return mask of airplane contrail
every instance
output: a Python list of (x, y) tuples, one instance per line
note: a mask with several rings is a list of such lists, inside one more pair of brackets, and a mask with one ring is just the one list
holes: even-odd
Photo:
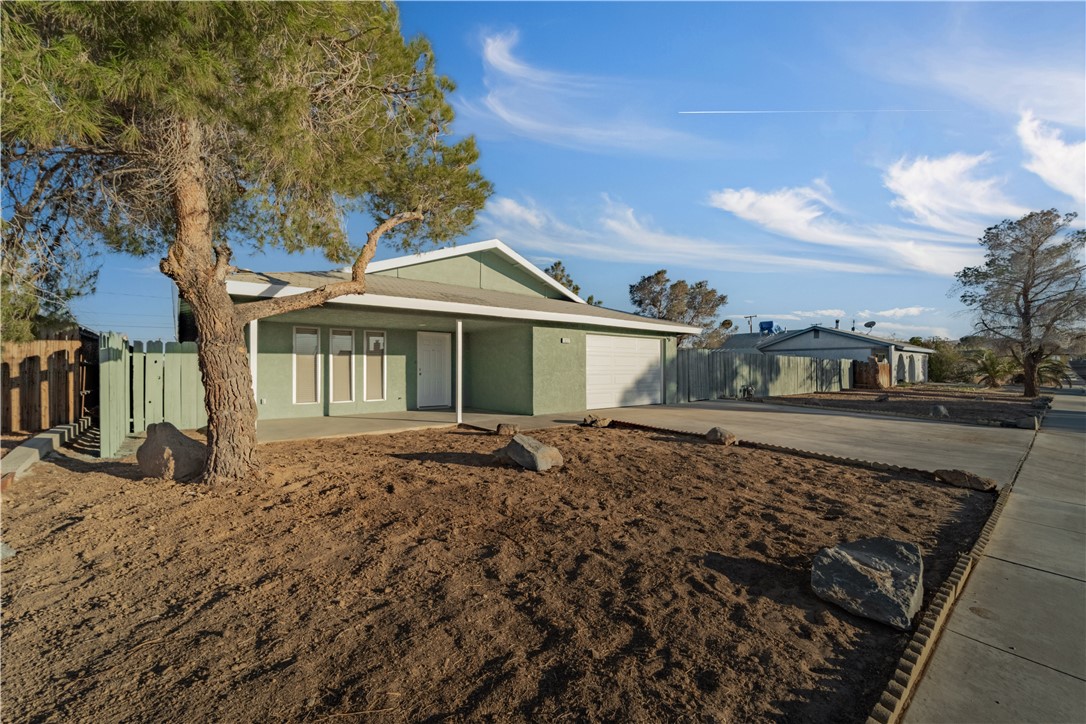
[(923, 113), (942, 112), (942, 109), (843, 109), (839, 110), (708, 110), (678, 111), (679, 114), (710, 114), (721, 115), (730, 114), (734, 115), (753, 114), (824, 114), (857, 113)]

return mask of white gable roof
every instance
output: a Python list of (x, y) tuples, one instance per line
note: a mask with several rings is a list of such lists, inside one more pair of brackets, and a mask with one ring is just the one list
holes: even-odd
[(498, 239), (493, 239), (462, 245), (452, 246), (391, 259), (369, 263), (366, 270), (368, 274), (387, 271), (479, 252), (490, 251), (495, 252), (523, 270), (560, 292), (568, 299), (582, 304), (586, 302)]

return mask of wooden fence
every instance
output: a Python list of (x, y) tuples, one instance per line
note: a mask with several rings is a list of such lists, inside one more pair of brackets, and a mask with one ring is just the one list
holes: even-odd
[(166, 421), (181, 429), (194, 429), (206, 425), (207, 420), (204, 405), (204, 392), (198, 364), (196, 343), (128, 342), (121, 334), (109, 333), (102, 336), (99, 348), (101, 457), (112, 457), (118, 454), (125, 437), (143, 432), (151, 424)]
[(760, 397), (846, 390), (851, 386), (851, 361), (775, 355), (737, 353), (723, 350), (680, 349), (677, 356), (678, 398), (682, 402), (742, 396), (744, 387), (751, 387), (751, 395)]
[(87, 380), (80, 352), (81, 342), (77, 340), (41, 340), (19, 343), (3, 343), (2, 348), (2, 369), (0, 373), (0, 399), (2, 403), (2, 418), (0, 422), (3, 432), (35, 432), (78, 420), (84, 413), (84, 399), (87, 388)]

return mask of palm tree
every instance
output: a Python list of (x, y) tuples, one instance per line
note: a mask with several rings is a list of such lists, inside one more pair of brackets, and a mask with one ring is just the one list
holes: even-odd
[(992, 350), (985, 349), (972, 352), (967, 357), (975, 382), (982, 384), (989, 388), (998, 388), (1018, 370), (1019, 366), (1013, 358), (997, 356)]
[(1057, 359), (1048, 359), (1038, 367), (1039, 381), (1041, 385), (1052, 386), (1063, 388), (1065, 382), (1069, 382), (1070, 367), (1067, 362)]

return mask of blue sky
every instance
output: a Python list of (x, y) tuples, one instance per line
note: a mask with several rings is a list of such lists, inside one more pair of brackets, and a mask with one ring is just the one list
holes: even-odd
[[(456, 132), (477, 136), (482, 168), (496, 192), (463, 243), (497, 237), (541, 266), (560, 258), (582, 289), (617, 309), (629, 309), (628, 285), (664, 267), (673, 279), (704, 280), (731, 298), (722, 314), (742, 324), (746, 314), (793, 329), (816, 323), (876, 321), (876, 335), (961, 337), (972, 322), (950, 291), (958, 269), (983, 261), (977, 239), (988, 225), (1041, 208), (1086, 213), (1086, 9), (1083, 3), (406, 3), (400, 6), (405, 35), (424, 34), (434, 46), (439, 71), (455, 80)], [(132, 338), (173, 337), (171, 287), (153, 260), (108, 256), (96, 296), (76, 303), (76, 313), (86, 326), (127, 332)], [(237, 265), (261, 271), (330, 268), (319, 255), (251, 254), (239, 248)], [(352, 216), (346, 223), (351, 236), (363, 242), (368, 220)], [(398, 255), (382, 248), (378, 259)]]

